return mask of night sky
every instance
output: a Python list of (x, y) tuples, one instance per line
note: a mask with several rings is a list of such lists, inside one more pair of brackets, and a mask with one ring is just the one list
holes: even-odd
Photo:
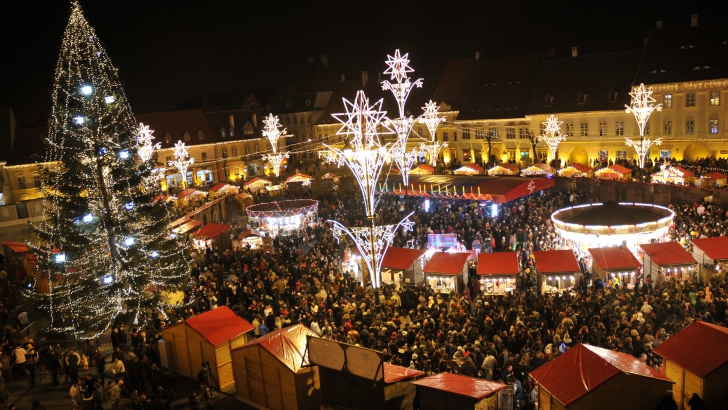
[[(483, 58), (542, 52), (553, 46), (559, 56), (569, 56), (571, 46), (578, 46), (580, 54), (587, 54), (638, 49), (657, 20), (663, 20), (665, 28), (690, 24), (690, 14), (699, 13), (700, 22), (728, 19), (724, 1), (562, 1), (528, 1), (512, 0), (465, 2), (447, 1), (423, 1), (415, 2), (373, 1), (185, 0), (80, 0), (86, 16), (116, 67), (135, 113), (170, 110), (188, 97), (203, 92), (276, 85), (293, 78), (308, 56), (328, 55), (329, 64), (352, 76), (359, 76), (363, 69), (374, 73), (384, 71), (386, 55), (398, 48), (409, 54), (418, 77), (438, 77), (448, 58), (467, 57), (481, 50)], [(12, 106), (21, 125), (29, 125), (50, 108), (50, 93), (58, 52), (71, 5), (65, 0), (12, 0), (12, 4), (3, 4), (4, 19), (0, 26), (0, 106)]]

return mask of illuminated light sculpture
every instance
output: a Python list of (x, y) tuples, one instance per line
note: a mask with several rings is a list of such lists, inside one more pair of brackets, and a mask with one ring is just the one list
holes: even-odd
[(392, 56), (388, 55), (386, 63), (389, 67), (383, 72), (390, 75), (393, 83), (388, 80), (381, 82), (383, 90), (388, 90), (392, 92), (397, 103), (400, 117), (389, 120), (389, 128), (397, 134), (397, 141), (391, 149), (391, 156), (401, 173), (404, 185), (409, 186), (409, 174), (421, 151), (415, 148), (408, 152), (407, 141), (412, 130), (415, 120), (411, 115), (407, 116), (404, 107), (411, 91), (414, 87), (421, 88), (424, 82), (421, 78), (412, 82), (408, 74), (415, 71), (409, 65), (408, 53), (401, 55), (398, 48)]
[(368, 267), (372, 286), (377, 289), (381, 283), (381, 265), (385, 254), (400, 226), (407, 230), (411, 230), (414, 223), (409, 218), (412, 212), (397, 224), (376, 226), (374, 221), (376, 210), (375, 188), (386, 160), (389, 155), (388, 145), (380, 142), (381, 127), (391, 132), (385, 110), (381, 111), (382, 99), (371, 105), (363, 91), (359, 91), (353, 103), (343, 98), (346, 113), (332, 114), (342, 125), (337, 134), (346, 137), (345, 147), (338, 149), (325, 144), (329, 151), (326, 157), (327, 162), (335, 163), (339, 166), (347, 166), (352, 172), (361, 190), (368, 226), (348, 228), (336, 221), (328, 220), (332, 225), (332, 232), (338, 240), (347, 235), (353, 240)]
[(182, 176), (182, 182), (183, 188), (186, 187), (187, 179), (187, 172), (188, 166), (194, 163), (194, 158), (189, 155), (188, 151), (189, 147), (185, 146), (185, 143), (180, 140), (174, 145), (173, 155), (175, 159), (174, 161), (169, 161), (169, 165), (176, 167)]
[(289, 152), (281, 153), (278, 152), (278, 140), (282, 137), (286, 135), (286, 129), (280, 130), (282, 127), (277, 116), (271, 114), (263, 121), (265, 125), (262, 133), (268, 138), (273, 152), (262, 157), (270, 163), (274, 173), (278, 178), (280, 175), (280, 168), (284, 158), (289, 158)]
[(661, 145), (662, 141), (661, 136), (653, 140), (644, 137), (644, 130), (649, 118), (653, 111), (661, 111), (662, 107), (661, 104), (654, 105), (655, 99), (651, 96), (653, 91), (651, 87), (648, 88), (641, 84), (637, 87), (633, 87), (632, 91), (629, 95), (632, 97), (630, 106), (626, 106), (626, 113), (632, 113), (638, 124), (641, 139), (637, 141), (625, 136), (625, 144), (634, 148), (638, 156), (640, 169), (643, 169), (646, 159), (649, 155), (650, 149), (653, 145)]
[(541, 141), (545, 142), (551, 151), (551, 158), (552, 160), (556, 159), (556, 152), (560, 143), (566, 139), (566, 134), (562, 134), (561, 129), (561, 124), (564, 122), (558, 121), (557, 117), (553, 115), (550, 115), (546, 122), (542, 123), (545, 125), (544, 135), (539, 135), (537, 138)]
[(153, 131), (149, 129), (149, 126), (145, 126), (142, 122), (139, 125), (139, 131), (136, 137), (137, 149), (137, 153), (140, 158), (142, 162), (147, 162), (152, 158), (154, 151), (161, 147), (161, 143), (152, 144), (152, 140), (156, 138), (152, 137)]
[(431, 99), (423, 108), (424, 112), (418, 119), (419, 123), (425, 124), (430, 134), (430, 144), (421, 143), (420, 150), (426, 152), (430, 157), (430, 165), (436, 168), (436, 161), (441, 149), (448, 146), (447, 141), (441, 144), (437, 141), (436, 134), (437, 129), (441, 123), (446, 121), (446, 117), (439, 117), (439, 107)]

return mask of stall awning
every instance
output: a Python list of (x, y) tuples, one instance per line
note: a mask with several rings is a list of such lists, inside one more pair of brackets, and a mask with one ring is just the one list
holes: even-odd
[(422, 257), (427, 252), (424, 250), (420, 250), (395, 247), (389, 247), (385, 255), (381, 266), (385, 268), (405, 270), (410, 268), (416, 260)]
[(383, 365), (384, 375), (384, 383), (394, 383), (403, 380), (421, 376), (424, 372), (417, 370), (394, 365), (385, 362)]
[(583, 173), (587, 173), (591, 172), (591, 168), (586, 165), (585, 165), (578, 163), (574, 163), (569, 166), (572, 168), (573, 168), (578, 171)]
[(172, 232), (177, 235), (181, 235), (189, 233), (200, 227), (203, 223), (199, 221), (191, 220), (187, 222), (172, 229)]
[(662, 243), (640, 244), (645, 254), (649, 256), (654, 263), (659, 266), (688, 265), (697, 263), (696, 261), (678, 242), (666, 242)]
[(533, 252), (539, 274), (568, 273), (575, 273), (581, 271), (575, 256), (572, 250), (552, 250), (550, 251), (537, 251)]
[(252, 229), (248, 229), (238, 235), (238, 239), (243, 239), (249, 237), (260, 237), (262, 236), (259, 232)]
[(634, 255), (629, 249), (617, 247), (605, 247), (603, 248), (589, 248), (588, 250), (599, 268), (606, 271), (627, 269), (625, 270), (633, 270), (638, 269), (642, 266)]
[(495, 382), (466, 376), (449, 373), (440, 373), (435, 375), (412, 382), (415, 385), (473, 398), (479, 400), (492, 395), (505, 388), (505, 384)]
[(476, 164), (473, 163), (469, 163), (453, 171), (454, 174), (464, 174), (468, 175), (477, 174), (482, 174), (483, 172), (483, 168)]
[(293, 326), (273, 331), (242, 346), (239, 348), (247, 348), (257, 345), (261, 347), (270, 353), (279, 361), (293, 372), (297, 372), (301, 370), (302, 366), (310, 364), (306, 353), (307, 343), (307, 336), (317, 336), (314, 332), (310, 330), (302, 324), (298, 324)]
[(253, 325), (234, 313), (231, 309), (226, 306), (222, 306), (186, 320), (185, 323), (201, 335), (214, 346), (234, 338), (253, 329)]
[(478, 257), (477, 275), (518, 275), (520, 272), (516, 252), (499, 252), (495, 253), (480, 253)]
[(622, 373), (660, 380), (671, 384), (672, 381), (663, 375), (627, 353), (621, 353), (601, 348), (583, 344), (578, 344), (561, 355), (531, 372), (531, 376), (556, 399), (563, 405), (567, 406), (596, 388), (617, 374)]
[(219, 234), (228, 230), (232, 227), (226, 224), (209, 223), (198, 230), (195, 234), (195, 237), (204, 237), (208, 239), (213, 239), (219, 235)]
[(292, 175), (286, 179), (286, 182), (307, 181), (310, 181), (314, 179), (312, 176), (305, 174), (301, 173), (297, 173), (293, 175)]
[(233, 190), (237, 191), (238, 187), (229, 184), (223, 183), (219, 183), (211, 188), (210, 187), (210, 192), (215, 192), (229, 190)]
[(457, 275), (461, 273), (468, 260), (470, 253), (458, 253), (436, 252), (425, 266), (423, 270), (426, 273), (432, 273), (452, 275)]
[(609, 166), (608, 169), (610, 169), (620, 174), (627, 174), (632, 172), (630, 169), (618, 164), (614, 164)]
[[(673, 362), (699, 377), (703, 378), (728, 362), (728, 328), (718, 326), (695, 320), (693, 323), (677, 333), (655, 348), (655, 352), (664, 358)], [(697, 347), (707, 348), (707, 350), (698, 352)]]
[(258, 177), (254, 177), (244, 183), (244, 186), (258, 185), (262, 184), (265, 185), (269, 185), (272, 183), (269, 181)]
[(420, 164), (412, 169), (410, 173), (410, 175), (429, 175), (434, 173), (434, 168), (428, 165), (424, 164)]
[(693, 239), (692, 241), (693, 245), (705, 253), (710, 258), (714, 260), (728, 260), (728, 237), (722, 236), (717, 237)]
[(21, 242), (2, 242), (2, 245), (8, 248), (17, 253), (26, 253), (29, 251), (28, 247), (25, 243)]

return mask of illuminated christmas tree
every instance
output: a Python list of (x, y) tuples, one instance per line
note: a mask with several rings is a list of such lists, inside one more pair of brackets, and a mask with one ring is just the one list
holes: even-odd
[(68, 26), (65, 31), (55, 77), (50, 131), (46, 143), (49, 162), (43, 171), (41, 189), (44, 195), (44, 220), (33, 228), (42, 245), (33, 247), (37, 256), (40, 280), (49, 282), (50, 293), (42, 293), (38, 284), (27, 292), (47, 318), (50, 330), (84, 338), (96, 336), (118, 321), (142, 326), (151, 319), (153, 312), (174, 308), (166, 303), (168, 296), (185, 286), (189, 278), (189, 269), (184, 253), (185, 244), (179, 244), (167, 230), (171, 215), (162, 195), (149, 129), (136, 123), (114, 67), (85, 18), (78, 3), (73, 2)]

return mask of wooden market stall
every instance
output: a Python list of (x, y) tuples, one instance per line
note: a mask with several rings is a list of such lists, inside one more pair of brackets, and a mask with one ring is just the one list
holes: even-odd
[(425, 263), (425, 257), (426, 251), (422, 250), (394, 247), (389, 247), (382, 261), (382, 281), (386, 283), (415, 284), (421, 284), (424, 280), (423, 270)]
[(271, 181), (258, 177), (253, 177), (244, 183), (243, 186), (251, 192), (256, 192), (261, 190), (266, 187), (271, 185)]
[(506, 388), (506, 384), (449, 373), (440, 373), (413, 382), (417, 387), (420, 406), (420, 410), (494, 410), (499, 409), (498, 402), (498, 392)]
[(231, 226), (226, 224), (209, 223), (198, 230), (192, 235), (194, 244), (199, 248), (211, 247), (214, 250), (223, 251), (228, 249), (232, 249), (232, 241), (230, 237), (230, 232)]
[(696, 183), (702, 187), (707, 187), (705, 188), (714, 187), (725, 187), (728, 180), (728, 176), (719, 172), (714, 172), (707, 174), (696, 180)]
[(232, 246), (234, 251), (248, 246), (252, 249), (262, 248), (264, 244), (264, 238), (262, 233), (252, 228), (242, 232), (238, 235), (237, 239), (232, 241)]
[(481, 253), (478, 255), (477, 272), (481, 289), (487, 294), (500, 294), (513, 291), (516, 287), (516, 279), (520, 271), (516, 252), (498, 252), (494, 253)]
[(245, 192), (241, 192), (236, 195), (236, 199), (237, 201), (241, 206), (243, 211), (249, 206), (253, 205), (254, 204), (254, 200), (251, 194)]
[(640, 410), (656, 408), (665, 394), (674, 383), (667, 377), (631, 355), (584, 344), (578, 344), (562, 354), (531, 372), (531, 377), (537, 381), (539, 386), (538, 409), (551, 410), (573, 409), (586, 410), (616, 409), (625, 410)]
[(435, 291), (448, 295), (452, 292), (456, 292), (461, 293), (464, 289), (464, 284), (468, 279), (468, 265), (469, 253), (461, 253), (435, 252), (423, 269), (425, 276), (425, 283), (430, 286)]
[(170, 232), (177, 236), (191, 235), (202, 226), (202, 222), (194, 220), (188, 220), (182, 224), (175, 227)]
[(693, 183), (695, 179), (694, 177), (694, 173), (679, 166), (663, 166), (662, 170), (656, 173), (651, 176), (652, 182), (661, 183), (669, 183), (683, 185), (687, 185)]
[(567, 289), (573, 287), (576, 283), (576, 275), (581, 275), (581, 270), (574, 254), (573, 250), (553, 250), (549, 251), (537, 251), (533, 252), (536, 268), (538, 274), (537, 279), (541, 292), (546, 292)]
[(240, 189), (236, 186), (224, 183), (219, 183), (210, 188), (209, 193), (211, 198), (223, 197), (228, 195), (237, 194)]
[(430, 175), (434, 174), (434, 167), (431, 166), (426, 164), (420, 164), (416, 166), (410, 171), (410, 175)]
[(618, 164), (615, 164), (598, 170), (594, 172), (595, 178), (607, 179), (626, 180), (631, 178), (631, 171), (630, 169)]
[(559, 173), (560, 176), (572, 178), (579, 177), (592, 177), (592, 169), (586, 165), (581, 164), (577, 163), (574, 163), (560, 170)]
[(673, 394), (680, 410), (686, 410), (690, 409), (688, 402), (693, 393), (697, 393), (704, 401), (706, 409), (714, 409), (725, 408), (728, 403), (728, 390), (725, 386), (728, 379), (728, 328), (718, 326), (700, 321), (696, 321), (685, 328), (656, 347), (654, 351), (664, 358), (665, 373), (675, 384), (673, 388)]
[(293, 326), (274, 331), (232, 350), (232, 357), (236, 388), (236, 399), (253, 406), (263, 406), (268, 409), (283, 410), (320, 409), (319, 389), (320, 385), (318, 366), (310, 366), (306, 352), (307, 336), (316, 336), (313, 332), (300, 323)]
[(521, 173), (524, 176), (541, 176), (554, 175), (557, 171), (549, 165), (542, 163), (538, 163), (530, 166), (522, 170)]
[(642, 266), (632, 252), (627, 247), (604, 247), (600, 248), (589, 248), (588, 251), (591, 255), (593, 262), (591, 266), (592, 280), (604, 279), (605, 283), (616, 278), (625, 284), (635, 284), (639, 271)]
[(710, 282), (712, 276), (715, 272), (728, 271), (728, 237), (722, 236), (708, 238), (698, 238), (692, 240), (692, 255), (698, 263), (701, 281), (705, 283)]
[(207, 193), (193, 188), (187, 188), (178, 193), (176, 196), (182, 205), (187, 205), (190, 201), (201, 200), (208, 195)]
[(473, 163), (468, 163), (453, 171), (453, 174), (458, 175), (482, 175), (484, 170), (481, 166)]
[(643, 254), (644, 276), (650, 275), (651, 282), (660, 287), (664, 278), (674, 278), (682, 280), (690, 278), (696, 268), (696, 260), (678, 242), (664, 242), (660, 243), (640, 244)]
[(300, 182), (305, 186), (310, 185), (311, 183), (314, 179), (315, 178), (311, 176), (306, 174), (301, 173), (297, 173), (288, 177), (286, 180), (287, 183), (296, 182)]
[(368, 410), (411, 409), (417, 390), (412, 380), (424, 374), (422, 371), (406, 368), (385, 363), (381, 352), (339, 342), (313, 337), (308, 337), (308, 354), (310, 363), (319, 367), (321, 409), (355, 409)]
[(203, 362), (208, 362), (221, 389), (226, 390), (230, 387), (234, 387), (233, 368), (231, 354), (232, 349), (244, 345), (247, 341), (247, 332), (254, 329), (252, 325), (237, 315), (226, 306), (222, 306), (168, 327), (161, 332), (164, 340), (170, 342), (171, 350), (169, 369), (180, 375), (195, 379)]
[(519, 175), (521, 169), (517, 165), (505, 163), (501, 163), (491, 168), (486, 172), (490, 176), (505, 176), (503, 175), (514, 176)]

